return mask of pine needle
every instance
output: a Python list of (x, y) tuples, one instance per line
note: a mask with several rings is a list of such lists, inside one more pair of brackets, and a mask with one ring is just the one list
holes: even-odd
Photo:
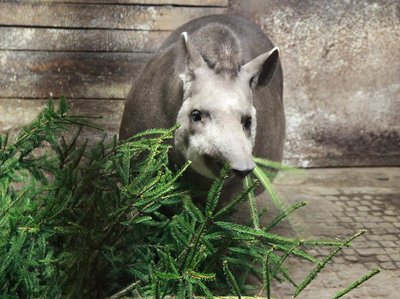
[(288, 208), (287, 210), (283, 211), (265, 228), (264, 229), (265, 231), (269, 231), (283, 220), (285, 219), (291, 214), (298, 209), (302, 207), (306, 206), (307, 203), (305, 202), (298, 202), (300, 203), (296, 203)]
[(234, 276), (229, 268), (228, 263), (229, 262), (225, 261), (223, 263), (223, 268), (225, 276), (226, 279), (231, 289), (232, 293), (233, 293), (240, 299), (241, 297), (240, 290), (237, 282)]
[(343, 296), (359, 286), (360, 285), (368, 280), (380, 272), (380, 269), (373, 269), (367, 274), (353, 282), (347, 287), (343, 290), (337, 293), (332, 299), (337, 299), (343, 297)]
[(299, 286), (296, 290), (294, 295), (293, 298), (297, 297), (301, 292), (304, 288), (305, 288), (315, 279), (318, 274), (327, 264), (336, 254), (346, 246), (351, 243), (354, 239), (360, 236), (366, 232), (365, 230), (361, 230), (351, 237), (349, 238), (339, 246), (332, 251), (323, 261), (312, 270), (306, 278)]
[[(247, 193), (248, 203), (250, 211), (251, 218), (255, 229), (259, 229), (260, 227), (259, 215), (257, 207), (256, 198), (254, 193), (253, 190), (250, 189), (251, 190)], [(246, 176), (243, 181), (244, 187), (244, 189), (249, 189), (250, 185), (251, 187), (251, 184), (249, 176)]]
[(278, 209), (279, 211), (286, 212), (286, 208), (284, 203), (279, 197), (270, 180), (260, 167), (256, 166), (253, 172), (264, 187), (269, 194), (273, 203)]

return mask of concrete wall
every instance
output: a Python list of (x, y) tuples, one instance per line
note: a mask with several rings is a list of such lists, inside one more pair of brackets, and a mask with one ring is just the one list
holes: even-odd
[(252, 19), (259, 24), (281, 50), (285, 82), (285, 99), (287, 119), (287, 129), (286, 160), (303, 166), (389, 165), (400, 165), (400, 0), (382, 0), (378, 1), (366, 0), (351, 1), (339, 0), (298, 1), (294, 0), (231, 0), (231, 13), (242, 15)]

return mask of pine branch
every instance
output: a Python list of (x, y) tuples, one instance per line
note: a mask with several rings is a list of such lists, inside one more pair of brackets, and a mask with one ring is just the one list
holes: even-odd
[(343, 296), (359, 286), (360, 285), (368, 280), (380, 272), (380, 269), (373, 269), (367, 274), (353, 282), (347, 287), (343, 290), (337, 293), (332, 299), (337, 299), (343, 297)]
[(267, 299), (271, 299), (271, 290), (270, 285), (271, 277), (274, 277), (272, 276), (271, 276), (269, 268), (269, 261), (271, 253), (275, 250), (275, 247), (271, 247), (273, 248), (269, 249), (265, 255), (265, 256), (262, 261), (262, 279), (263, 277), (262, 284), (263, 286), (258, 295), (259, 296), (266, 290)]
[(232, 292), (240, 299), (241, 297), (240, 290), (236, 280), (234, 276), (229, 268), (228, 263), (229, 262), (225, 261), (223, 263), (223, 268), (225, 276), (226, 279), (230, 287)]
[(270, 195), (271, 199), (274, 204), (280, 211), (285, 212), (286, 210), (285, 204), (282, 202), (274, 188), (273, 189), (272, 183), (265, 173), (262, 170), (262, 169), (257, 166), (256, 167), (253, 171), (253, 172), (258, 179)]
[(256, 229), (258, 229), (260, 228), (260, 224), (257, 206), (255, 194), (254, 194), (253, 190), (250, 189), (249, 188), (251, 185), (249, 176), (248, 176), (243, 180), (244, 188), (245, 189), (249, 189), (249, 193), (248, 191), (247, 195), (248, 201), (251, 217), (253, 223), (253, 227)]
[(316, 277), (318, 274), (335, 255), (342, 249), (349, 244), (356, 238), (360, 236), (366, 232), (365, 230), (362, 230), (357, 233), (351, 237), (349, 238), (339, 246), (332, 251), (329, 256), (328, 256), (315, 268), (309, 274), (306, 278), (299, 286), (296, 290), (294, 295), (293, 298), (297, 297), (303, 289), (307, 287)]
[(295, 171), (302, 172), (302, 170), (298, 168), (292, 166), (284, 165), (281, 163), (274, 161), (258, 157), (253, 157), (253, 160), (255, 163), (267, 168), (275, 169), (276, 170), (291, 171)]
[(253, 180), (253, 181), (246, 189), (241, 192), (239, 196), (237, 196), (230, 201), (229, 203), (224, 206), (216, 213), (215, 214), (213, 218), (218, 219), (225, 216), (225, 217), (234, 211), (234, 210), (238, 205), (246, 200), (249, 193), (254, 191), (258, 184), (258, 182)]
[(285, 219), (291, 214), (298, 209), (302, 207), (306, 206), (307, 203), (305, 202), (298, 202), (300, 203), (296, 203), (288, 208), (287, 210), (283, 211), (266, 227), (263, 229), (267, 232), (269, 231), (283, 220)]
[(140, 282), (134, 282), (132, 283), (122, 290), (113, 295), (108, 298), (110, 299), (114, 299), (123, 298), (128, 294), (134, 290), (138, 285), (139, 287)]
[(221, 170), (219, 177), (215, 179), (209, 191), (206, 203), (206, 210), (205, 208), (206, 215), (210, 217), (213, 213), (218, 203), (221, 192), (223, 185), (224, 182), (228, 175), (229, 167), (228, 165), (224, 165), (224, 166)]
[(274, 269), (271, 274), (271, 278), (275, 277), (278, 272), (279, 271), (280, 271), (284, 262), (288, 257), (289, 255), (293, 253), (296, 248), (297, 248), (302, 244), (300, 240), (299, 242), (292, 247), (287, 251), (285, 253), (280, 259), (278, 263), (276, 264)]

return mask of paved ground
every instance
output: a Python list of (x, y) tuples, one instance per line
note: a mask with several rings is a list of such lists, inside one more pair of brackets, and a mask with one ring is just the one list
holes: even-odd
[[(396, 299), (400, 298), (399, 290), (400, 286), (400, 168), (352, 168), (330, 169), (314, 169), (308, 170), (303, 173), (290, 173), (280, 174), (276, 181), (276, 185), (281, 195), (288, 204), (300, 201), (307, 201), (308, 205), (297, 211), (296, 215), (278, 228), (279, 232), (286, 235), (290, 234), (308, 238), (346, 238), (361, 229), (366, 229), (367, 233), (353, 242), (353, 247), (344, 249), (319, 276), (298, 298), (317, 299), (329, 298), (345, 287), (352, 281), (367, 273), (371, 269), (378, 267), (383, 271), (344, 298), (375, 298)], [(290, 264), (293, 276), (299, 283), (311, 268), (309, 264), (291, 260)], [(290, 298), (293, 293), (293, 288), (286, 284), (275, 284), (273, 295), (278, 298)], [(314, 252), (321, 256), (325, 256), (329, 253), (329, 249), (320, 249)]]

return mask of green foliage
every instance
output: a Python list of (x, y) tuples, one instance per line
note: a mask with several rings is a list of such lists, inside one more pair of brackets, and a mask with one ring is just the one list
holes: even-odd
[[(254, 192), (257, 181), (248, 177), (244, 182), (244, 190), (228, 202), (220, 202), (221, 189), (229, 173), (228, 167), (223, 168), (219, 177), (213, 183), (203, 206), (193, 200), (191, 191), (178, 180), (190, 164), (185, 164), (181, 169), (173, 170), (169, 165), (168, 156), (170, 149), (169, 142), (175, 129), (158, 129), (142, 132), (123, 142), (102, 140), (91, 147), (80, 136), (82, 127), (92, 126), (86, 117), (68, 115), (68, 103), (62, 98), (56, 110), (52, 101), (33, 123), (22, 130), (14, 143), (10, 144), (7, 136), (0, 136), (0, 261), (0, 295), (12, 298), (121, 298), (126, 296), (163, 298), (170, 294), (181, 298), (192, 298), (195, 294), (211, 298), (216, 294), (233, 295), (255, 294), (253, 286), (246, 284), (250, 277), (258, 278), (263, 287), (262, 293), (271, 298), (271, 280), (287, 280), (296, 286), (283, 262), (291, 256), (314, 263), (316, 268), (297, 289), (296, 294), (302, 291), (334, 255), (351, 241), (303, 240), (285, 237), (271, 233), (271, 229), (305, 203), (300, 203), (286, 209), (265, 227), (261, 227)], [(260, 165), (254, 172), (277, 204), (279, 199), (271, 184), (268, 172), (260, 169), (267, 166), (268, 170), (283, 168), (280, 164), (257, 158)], [(232, 219), (238, 204), (248, 201), (252, 218), (250, 226), (234, 223)], [(335, 248), (326, 260), (320, 261), (308, 253), (307, 249), (313, 246), (330, 246)], [(363, 278), (349, 287), (356, 287), (367, 278)]]
[(353, 282), (343, 290), (334, 295), (335, 296), (331, 299), (337, 299), (342, 297), (346, 294), (374, 276), (380, 272), (380, 269), (373, 269), (368, 273), (360, 278)]

